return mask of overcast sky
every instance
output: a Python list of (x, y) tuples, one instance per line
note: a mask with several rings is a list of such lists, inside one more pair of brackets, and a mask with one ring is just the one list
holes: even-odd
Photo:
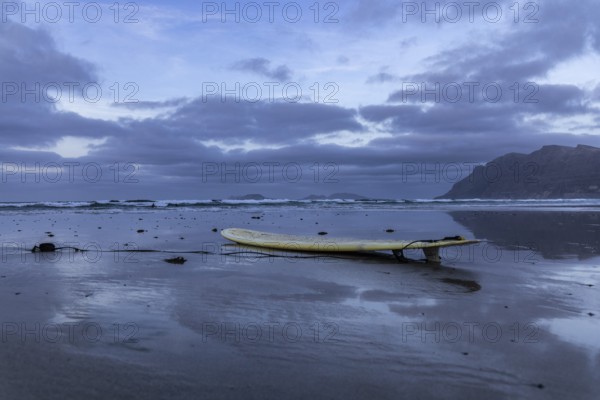
[(462, 2), (377, 0), (269, 2), (173, 1), (167, 2), (2, 2), (0, 29), (0, 131), (1, 201), (77, 200), (126, 198), (201, 199), (253, 193), (282, 198), (299, 198), (311, 194), (350, 192), (381, 198), (430, 198), (444, 193), (475, 166), (509, 152), (529, 153), (546, 144), (600, 146), (600, 5), (597, 0), (493, 1)]

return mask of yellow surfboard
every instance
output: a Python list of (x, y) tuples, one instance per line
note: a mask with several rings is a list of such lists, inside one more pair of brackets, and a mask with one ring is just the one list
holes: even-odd
[(459, 236), (437, 240), (417, 240), (413, 241), (401, 240), (374, 240), (343, 238), (335, 238), (320, 236), (303, 236), (279, 234), (236, 228), (229, 228), (221, 231), (222, 236), (237, 243), (247, 245), (265, 248), (298, 251), (325, 252), (346, 252), (391, 250), (400, 261), (406, 261), (401, 251), (411, 249), (422, 249), (428, 262), (437, 263), (441, 262), (439, 255), (440, 247), (460, 246), (478, 243), (478, 240), (467, 240)]

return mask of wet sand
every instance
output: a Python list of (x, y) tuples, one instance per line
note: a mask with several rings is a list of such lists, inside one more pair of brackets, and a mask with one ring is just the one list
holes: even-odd
[[(369, 398), (386, 399), (409, 398), (593, 398), (600, 388), (600, 294), (598, 214), (590, 211), (434, 211), (278, 210), (272, 208), (266, 211), (223, 210), (218, 212), (161, 210), (105, 214), (84, 212), (6, 213), (1, 216), (2, 261), (0, 275), (0, 313), (2, 325), (0, 352), (0, 398), (177, 398)], [(324, 230), (331, 236), (412, 239), (437, 238), (457, 234), (489, 240), (473, 247), (443, 250), (443, 265), (399, 264), (391, 255), (348, 255), (341, 258), (293, 258), (292, 253), (269, 252), (277, 258), (243, 253), (212, 230), (235, 227), (312, 235)], [(26, 251), (41, 241), (86, 248), (88, 252), (31, 253)], [(170, 250), (174, 253), (111, 253), (132, 248)], [(166, 263), (164, 259), (180, 255), (188, 260), (182, 265)], [(188, 254), (194, 249), (212, 254)]]

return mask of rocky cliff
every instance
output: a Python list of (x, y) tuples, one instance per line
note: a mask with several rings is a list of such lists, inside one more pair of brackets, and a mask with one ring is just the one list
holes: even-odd
[(484, 166), (475, 167), (469, 176), (455, 184), (450, 191), (437, 198), (454, 199), (478, 198), (485, 199), (521, 199), (530, 198), (534, 199), (569, 198), (600, 198), (600, 148), (590, 146), (580, 145), (574, 148), (564, 146), (548, 145), (530, 154), (510, 153), (495, 159)]

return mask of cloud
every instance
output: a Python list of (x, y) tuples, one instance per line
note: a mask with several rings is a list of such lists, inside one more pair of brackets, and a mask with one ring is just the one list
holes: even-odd
[(204, 99), (198, 98), (178, 108), (168, 120), (147, 120), (131, 125), (136, 129), (153, 131), (157, 129), (170, 132), (174, 135), (196, 138), (202, 140), (214, 139), (235, 141), (252, 140), (260, 143), (293, 145), (299, 141), (318, 134), (335, 132), (344, 130), (359, 131), (364, 128), (355, 120), (358, 114), (356, 110), (332, 105), (309, 103), (290, 103), (283, 101), (274, 102), (264, 101), (255, 102), (235, 101), (224, 102), (215, 98)]
[(347, 57), (343, 55), (339, 55), (341, 56), (338, 56), (337, 60), (336, 60), (338, 64), (343, 65), (348, 65), (350, 61), (351, 60)]
[(41, 29), (32, 29), (20, 24), (7, 20), (0, 24), (0, 74), (3, 82), (13, 82), (32, 84), (37, 82), (43, 85), (48, 83), (72, 81), (85, 82), (93, 82), (97, 80), (96, 69), (91, 63), (60, 51), (49, 32)]
[(406, 49), (415, 45), (418, 43), (418, 38), (414, 36), (401, 40), (400, 44), (400, 48), (405, 49)]
[(76, 88), (97, 81), (96, 68), (90, 63), (60, 51), (48, 32), (40, 29), (34, 29), (8, 21), (0, 24), (0, 75), (2, 79), (2, 88), (0, 108), (0, 130), (4, 146), (38, 147), (55, 145), (59, 139), (66, 136), (77, 137), (102, 138), (108, 134), (118, 134), (123, 130), (117, 125), (109, 122), (87, 119), (75, 113), (59, 111), (54, 100), (59, 89), (63, 99), (68, 99), (69, 92), (78, 93)]
[(146, 101), (126, 102), (122, 102), (112, 103), (112, 106), (115, 107), (131, 109), (148, 109), (152, 110), (166, 108), (178, 107), (184, 104), (190, 100), (184, 97), (180, 97), (163, 101)]
[(366, 83), (372, 84), (373, 83), (381, 83), (392, 82), (398, 80), (399, 78), (391, 74), (385, 72), (381, 72), (377, 74), (372, 76), (367, 79)]
[(281, 65), (271, 69), (268, 68), (272, 62), (264, 58), (251, 58), (238, 61), (232, 66), (232, 70), (247, 71), (273, 79), (280, 81), (287, 81), (291, 79), (292, 71), (285, 65)]
[[(598, 49), (598, 12), (591, 2), (547, 2), (540, 7), (537, 24), (498, 25), (490, 28), (494, 35), (477, 35), (472, 39), (458, 40), (436, 53), (417, 52), (431, 43), (420, 32), (402, 40), (405, 25), (398, 24), (399, 3), (394, 1), (354, 2), (355, 17), (393, 42), (355, 54), (352, 48), (313, 48), (314, 56), (348, 67), (335, 69), (335, 80), (340, 75), (340, 90), (351, 93), (357, 106), (308, 102), (262, 101), (237, 101), (233, 98), (186, 96), (171, 93), (165, 100), (153, 93), (153, 100), (116, 104), (121, 110), (150, 110), (144, 120), (124, 119), (114, 122), (92, 119), (73, 112), (63, 112), (54, 103), (11, 96), (1, 104), (0, 125), (4, 145), (0, 155), (5, 162), (42, 163), (72, 161), (101, 164), (107, 172), (103, 186), (72, 185), (69, 192), (54, 190), (55, 196), (70, 195), (109, 198), (116, 189), (126, 197), (152, 197), (213, 198), (258, 191), (268, 195), (298, 197), (311, 193), (329, 193), (349, 190), (382, 197), (432, 197), (448, 189), (435, 182), (407, 187), (403, 170), (408, 165), (421, 167), (425, 164), (484, 162), (508, 152), (530, 152), (546, 144), (574, 145), (581, 143), (600, 145), (600, 137), (586, 134), (586, 129), (597, 129), (600, 116), (593, 103), (600, 98), (598, 81), (583, 85), (547, 80), (555, 67)], [(96, 82), (103, 69), (60, 49), (47, 31), (8, 22), (0, 25), (0, 73), (4, 81), (32, 85), (38, 82)], [(206, 163), (225, 163), (228, 168), (255, 163), (301, 164), (305, 180), (295, 185), (278, 178), (277, 183), (263, 182), (258, 185), (240, 185), (231, 182), (208, 184), (202, 181), (202, 170)], [(293, 73), (287, 65), (276, 66), (267, 58), (250, 58), (226, 62), (233, 70), (249, 72), (277, 81), (291, 80)], [(398, 43), (423, 59), (422, 68), (399, 74), (400, 66), (373, 73), (385, 61), (368, 59), (372, 54), (399, 48)], [(18, 148), (50, 147), (66, 137), (106, 140), (90, 148), (89, 153), (76, 159), (64, 158), (53, 152), (14, 150)], [(112, 164), (140, 165), (137, 186), (110, 186)], [(320, 135), (343, 137), (345, 133), (371, 135), (378, 132), (387, 135), (353, 148), (334, 143), (324, 144), (315, 139)], [(339, 183), (319, 186), (314, 180), (314, 164), (323, 173), (323, 165), (334, 164)], [(437, 27), (412, 21), (426, 34), (437, 35), (442, 29), (475, 30), (473, 25)], [(321, 70), (315, 74), (310, 67), (298, 66), (304, 79), (334, 79)], [(490, 102), (481, 91), (488, 84), (500, 86), (502, 98)], [(437, 82), (441, 88), (439, 99), (430, 94), (423, 97), (421, 83), (432, 89)], [(476, 98), (470, 100), (465, 82), (477, 82)], [(464, 90), (457, 102), (449, 98), (454, 83)], [(363, 100), (362, 93), (381, 93), (382, 101)], [(310, 38), (332, 39), (321, 31)], [(281, 59), (282, 53), (271, 52), (270, 59)], [(267, 49), (257, 47), (249, 54), (260, 54)], [(415, 83), (419, 92), (415, 92), (407, 83)], [(170, 113), (155, 116), (166, 107)], [(39, 196), (33, 186), (30, 196)], [(187, 84), (202, 86), (191, 79)], [(220, 145), (235, 149), (226, 152)], [(300, 33), (293, 40), (304, 38)]]
[[(578, 137), (558, 127), (564, 126), (579, 127), (579, 123), (568, 120), (579, 117), (594, 120), (599, 113), (589, 102), (594, 99), (594, 86), (586, 88), (564, 83), (536, 83), (544, 78), (558, 65), (588, 52), (590, 42), (597, 31), (598, 11), (564, 1), (545, 3), (536, 15), (540, 23), (513, 25), (511, 30), (495, 32), (493, 44), (483, 36), (441, 51), (426, 59), (427, 70), (398, 78), (398, 86), (390, 93), (387, 104), (376, 104), (360, 107), (360, 114), (365, 120), (393, 134), (392, 138), (378, 140), (371, 144), (402, 142), (425, 159), (434, 157), (445, 158), (444, 152), (472, 160), (476, 157), (487, 160), (506, 152), (514, 151), (520, 148), (534, 149), (548, 143), (574, 145), (581, 141), (596, 145), (600, 142), (597, 136), (589, 135)], [(393, 82), (392, 77), (383, 72), (369, 78), (368, 82)]]
[(523, 82), (542, 78), (559, 63), (580, 55), (587, 50), (587, 45), (592, 38), (592, 32), (595, 32), (600, 12), (597, 8), (592, 6), (593, 1), (583, 1), (574, 6), (572, 2), (562, 0), (543, 3), (535, 15), (536, 23), (511, 23), (511, 29), (506, 32), (494, 32), (493, 37), (472, 39), (471, 41), (443, 51), (429, 58), (429, 72), (413, 76), (417, 81), (441, 75), (446, 77), (446, 82), (468, 79), (479, 81), (508, 82)]

